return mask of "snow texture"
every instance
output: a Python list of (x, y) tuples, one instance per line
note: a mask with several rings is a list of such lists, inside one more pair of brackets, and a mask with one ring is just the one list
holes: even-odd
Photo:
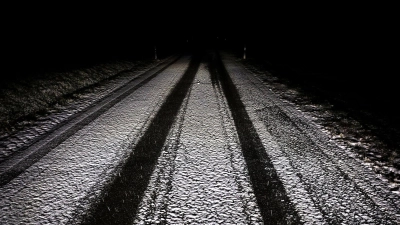
[(309, 120), (289, 102), (279, 99), (262, 81), (238, 64), (232, 56), (224, 54), (224, 63), (234, 82), (237, 87), (248, 112), (264, 144), (266, 151), (270, 156), (279, 175), (285, 186), (287, 192), (305, 222), (312, 224), (318, 224), (322, 221), (329, 223), (339, 223), (352, 224), (356, 223), (369, 224), (398, 224), (400, 217), (400, 212), (399, 208), (400, 202), (399, 196), (387, 190), (381, 180), (376, 179), (376, 175), (361, 162), (350, 155), (336, 144), (313, 123)]
[(163, 151), (139, 209), (139, 213), (136, 218), (135, 224), (153, 224), (157, 223), (180, 224), (246, 224), (263, 223), (251, 186), (235, 128), (226, 102), (221, 90), (211, 83), (210, 76), (203, 63), (195, 77), (194, 83), (186, 97), (184, 104), (166, 143)]
[(0, 224), (70, 224), (88, 208), (90, 204), (100, 193), (102, 189), (118, 171), (119, 167), (132, 151), (132, 146), (139, 139), (152, 117), (160, 106), (172, 87), (180, 78), (187, 67), (189, 58), (186, 57), (177, 62), (157, 76), (102, 115), (62, 143), (16, 178), (0, 188)]

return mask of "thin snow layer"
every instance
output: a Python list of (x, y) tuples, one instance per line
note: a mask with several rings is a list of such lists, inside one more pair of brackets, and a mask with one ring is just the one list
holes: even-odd
[[(143, 66), (131, 65), (130, 69), (121, 66), (120, 69), (117, 64), (116, 67), (120, 70), (112, 71), (108, 71), (107, 68), (103, 69), (96, 67), (86, 72), (80, 70), (79, 74), (86, 74), (82, 77), (88, 76), (87, 73), (91, 73), (96, 75), (96, 77), (117, 76), (106, 82), (99, 82), (96, 87), (91, 88), (87, 91), (84, 91), (74, 94), (75, 99), (67, 99), (67, 103), (63, 105), (56, 105), (48, 114), (41, 116), (36, 121), (23, 121), (24, 125), (24, 128), (11, 134), (4, 135), (0, 139), (0, 162), (4, 161), (9, 156), (16, 152), (21, 148), (30, 144), (40, 136), (53, 129), (58, 124), (66, 120), (76, 113), (80, 112), (98, 101), (140, 75), (150, 68), (159, 64), (163, 61), (154, 61)], [(36, 80), (40, 85), (45, 86), (51, 81), (48, 80)], [(77, 84), (71, 88), (73, 90), (77, 90), (86, 87)], [(63, 75), (67, 77), (71, 77), (71, 74), (56, 74), (53, 76), (57, 77)], [(87, 87), (94, 82), (93, 81), (87, 83)], [(76, 76), (77, 76), (74, 72), (70, 72)], [(108, 73), (106, 74), (102, 74), (107, 71)], [(65, 90), (60, 90), (61, 92)]]
[(141, 136), (143, 131), (172, 88), (182, 76), (189, 62), (189, 57), (184, 57), (123, 100), (58, 146), (12, 181), (0, 188), (0, 224), (70, 224), (86, 211), (90, 204), (99, 194), (106, 183), (110, 181), (110, 177), (118, 173), (118, 169), (131, 152), (132, 147)]
[[(24, 79), (8, 83), (0, 91), (0, 101), (4, 104), (0, 106), (0, 124), (7, 123), (14, 120), (48, 108), (52, 104), (64, 96), (72, 93), (78, 90), (89, 86), (111, 77), (123, 71), (126, 71), (135, 66), (136, 62), (122, 61), (110, 63), (104, 63), (85, 68), (64, 72), (53, 72), (44, 73), (39, 76), (31, 76)], [(5, 130), (0, 129), (0, 133)]]
[(400, 220), (399, 197), (387, 189), (380, 179), (360, 161), (344, 150), (332, 140), (316, 125), (288, 102), (280, 100), (261, 80), (246, 70), (230, 55), (223, 55), (226, 67), (238, 89), (242, 99), (267, 152), (270, 157), (279, 176), (285, 186), (286, 192), (291, 199), (303, 220), (307, 224), (398, 224)]
[(158, 223), (177, 224), (261, 224), (262, 220), (252, 189), (234, 125), (227, 105), (220, 89), (211, 83), (209, 72), (205, 68), (203, 63), (185, 100), (167, 141), (142, 202), (135, 220), (135, 224), (154, 224)]

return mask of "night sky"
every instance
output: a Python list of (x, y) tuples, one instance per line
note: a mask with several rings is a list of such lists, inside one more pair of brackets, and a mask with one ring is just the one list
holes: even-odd
[(163, 6), (153, 1), (145, 4), (111, 5), (85, 5), (62, 3), (55, 5), (17, 5), (4, 8), (6, 12), (2, 20), (4, 70), (3, 77), (12, 76), (16, 73), (22, 74), (31, 71), (39, 71), (73, 67), (111, 59), (153, 57), (153, 47), (157, 46), (159, 58), (183, 49), (188, 41), (199, 46), (208, 46), (222, 40), (226, 40), (225, 45), (239, 53), (246, 44), (248, 57), (261, 57), (279, 63), (283, 63), (309, 71), (333, 74), (354, 80), (367, 79), (371, 82), (377, 74), (379, 78), (392, 79), (395, 75), (394, 67), (398, 62), (394, 59), (398, 51), (394, 7), (389, 5), (353, 4), (335, 2), (320, 4), (313, 3), (279, 4), (266, 3), (255, 5), (240, 3), (235, 5), (200, 2), (191, 2), (186, 5), (167, 3)]

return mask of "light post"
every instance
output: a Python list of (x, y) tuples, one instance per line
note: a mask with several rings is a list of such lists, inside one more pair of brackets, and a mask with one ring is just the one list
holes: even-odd
[(154, 45), (154, 55), (156, 61), (157, 59), (157, 52), (156, 45)]
[(243, 58), (244, 59), (246, 59), (246, 44), (244, 44)]

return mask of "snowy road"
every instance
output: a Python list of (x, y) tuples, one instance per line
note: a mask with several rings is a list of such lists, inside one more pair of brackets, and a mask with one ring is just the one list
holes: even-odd
[(135, 144), (161, 104), (173, 85), (179, 80), (188, 65), (189, 57), (183, 57), (178, 61), (111, 108), (92, 122), (75, 133), (18, 176), (0, 188), (0, 204), (1, 212), (0, 224), (68, 224), (77, 219), (89, 206), (93, 199), (97, 197), (103, 187), (118, 170), (118, 166), (123, 163), (132, 151), (131, 146)]
[(229, 109), (220, 89), (211, 79), (210, 73), (207, 69), (207, 64), (203, 61), (194, 79), (194, 83), (189, 91), (165, 146), (142, 202), (135, 223), (140, 224), (153, 224), (158, 221), (170, 224), (183, 224), (187, 223), (200, 224), (243, 224), (260, 223), (262, 219), (250, 183), (233, 122)]
[(215, 224), (400, 224), (400, 197), (387, 189), (370, 169), (333, 141), (316, 125), (292, 105), (280, 99), (256, 76), (244, 68), (236, 58), (228, 54), (210, 51), (202, 55), (185, 55), (159, 73), (138, 86), (139, 82), (131, 85), (137, 87), (82, 128), (76, 130), (36, 162), (0, 187), (0, 224)]

